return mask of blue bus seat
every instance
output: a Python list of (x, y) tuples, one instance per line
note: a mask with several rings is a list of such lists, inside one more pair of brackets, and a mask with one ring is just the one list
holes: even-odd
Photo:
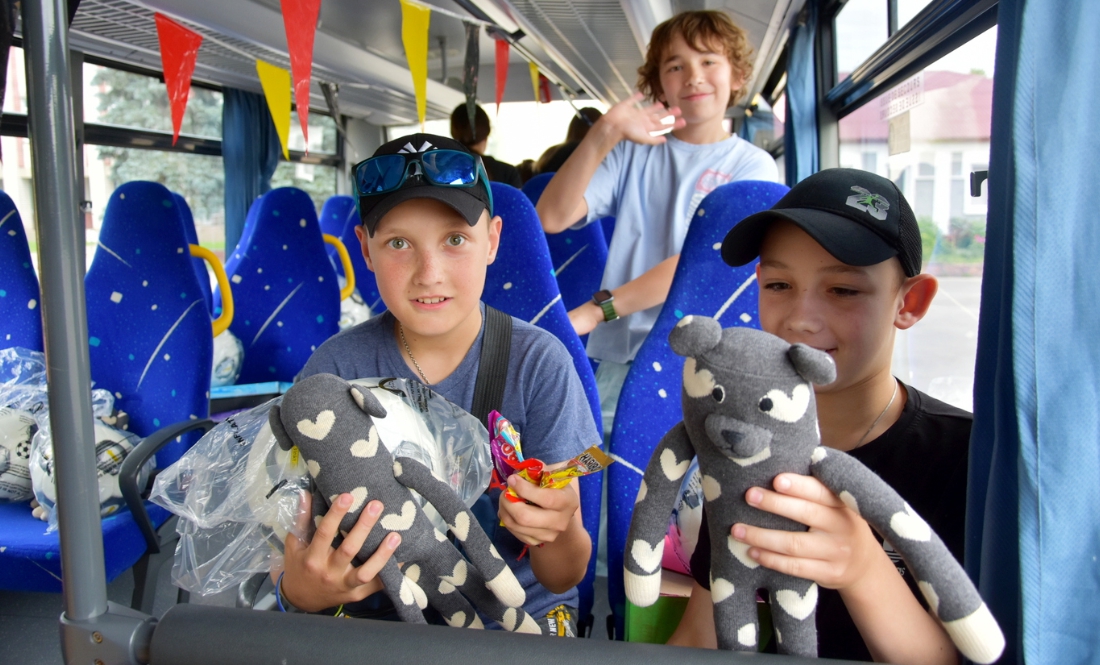
[[(252, 205), (241, 241), (225, 266), (233, 290), (235, 314), (229, 330), (242, 341), (245, 353), (238, 383), (290, 382), (319, 345), (337, 332), (340, 313), (339, 284), (327, 254), (313, 203), (308, 194), (300, 189), (288, 187), (271, 190)], [(220, 305), (220, 297), (215, 295), (215, 305)]]
[[(350, 254), (355, 276), (355, 286), (363, 300), (370, 309), (372, 317), (386, 310), (386, 306), (379, 294), (374, 273), (367, 267), (355, 229), (360, 223), (355, 201), (351, 196), (337, 195), (328, 198), (322, 208), (320, 219), (322, 232), (339, 238), (344, 244)], [(337, 255), (337, 251), (332, 245), (326, 245), (329, 257), (338, 275), (343, 276), (343, 266)]]
[[(191, 209), (182, 195), (172, 192), (173, 198), (179, 211), (182, 224), (187, 242), (193, 245), (200, 245)], [(199, 257), (191, 257), (192, 264), (209, 312), (213, 314), (214, 308), (210, 277), (204, 260)]]
[(610, 246), (610, 245), (615, 228), (616, 220), (615, 216), (607, 216), (598, 220), (601, 225), (607, 245)]
[[(567, 312), (591, 300), (593, 294), (599, 291), (607, 259), (608, 246), (600, 223), (591, 223), (580, 229), (570, 230), (555, 234), (545, 234), (555, 274), (562, 296), (562, 300)], [(553, 173), (536, 175), (524, 185), (523, 191), (535, 206)]]
[[(85, 279), (91, 368), (94, 387), (110, 390), (116, 396), (116, 406), (129, 414), (129, 430), (145, 438), (126, 460), (119, 478), (130, 477), (135, 486), (126, 501), (130, 508), (102, 518), (106, 575), (108, 582), (132, 567), (135, 577), (133, 608), (151, 612), (157, 571), (172, 556), (175, 527), (167, 510), (142, 502), (135, 474), (127, 469), (156, 454), (159, 469), (175, 461), (200, 434), (191, 430), (208, 428), (208, 394), (213, 339), (210, 316), (197, 283), (178, 205), (171, 192), (158, 183), (132, 182), (117, 188), (108, 202), (95, 256)], [(45, 534), (46, 524), (32, 516), (28, 503), (0, 505), (0, 588), (24, 591), (60, 592), (62, 576), (58, 533)]]
[[(583, 346), (572, 327), (561, 299), (543, 232), (533, 205), (519, 189), (495, 181), (491, 183), (495, 212), (503, 221), (500, 243), (495, 262), (489, 266), (482, 300), (499, 310), (551, 332), (563, 342), (570, 354), (585, 391), (597, 429), (602, 438), (602, 422), (594, 375)], [(599, 473), (581, 478), (580, 483), (583, 522), (592, 540), (592, 552), (584, 580), (578, 587), (580, 595), (580, 615), (583, 621), (590, 613), (593, 601), (603, 474)]]
[(718, 187), (702, 201), (688, 230), (669, 295), (653, 328), (637, 353), (622, 388), (610, 441), (611, 451), (620, 462), (608, 469), (608, 558), (610, 602), (615, 621), (615, 638), (622, 639), (624, 627), (625, 599), (622, 574), (625, 543), (640, 482), (653, 451), (666, 432), (682, 419), (681, 398), (683, 358), (673, 352), (668, 343), (668, 334), (684, 315), (698, 314), (717, 318), (724, 327), (758, 326), (758, 290), (755, 280), (755, 263), (739, 268), (731, 268), (722, 261), (720, 249), (722, 241), (729, 229), (746, 216), (770, 207), (788, 191), (786, 186), (770, 182), (738, 181)]
[(12, 200), (6, 193), (0, 191), (0, 348), (21, 347), (38, 351), (43, 351), (43, 335), (40, 311), (40, 294), (38, 280), (33, 268), (27, 237), (21, 217)]

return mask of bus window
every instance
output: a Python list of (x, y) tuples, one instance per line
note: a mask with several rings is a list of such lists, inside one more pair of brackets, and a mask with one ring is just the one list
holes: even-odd
[(971, 409), (986, 222), (986, 196), (970, 196), (969, 173), (988, 168), (991, 117), (993, 60), (996, 44), (996, 26), (839, 120), (840, 166), (871, 171), (894, 181), (912, 206), (920, 227), (924, 246), (924, 271), (937, 276), (941, 290), (926, 318), (909, 331), (899, 332), (894, 355), (894, 372), (898, 377), (937, 398), (966, 409)]
[(887, 0), (849, 0), (835, 17), (834, 26), (837, 82), (843, 81), (861, 64), (881, 46), (885, 43), (888, 37)]
[[(334, 166), (315, 163), (310, 163), (316, 158), (331, 157), (337, 153), (337, 133), (336, 124), (332, 117), (318, 113), (314, 109), (309, 115), (309, 131), (308, 152), (300, 162), (290, 162), (280, 161), (272, 178), (271, 188), (292, 186), (307, 191), (319, 213), (327, 199), (337, 193), (337, 179), (340, 171)], [(288, 144), (290, 150), (306, 152), (307, 144), (303, 136), (297, 111), (292, 112)]]
[[(85, 122), (167, 132), (173, 131), (166, 84), (154, 77), (84, 62), (83, 70), (84, 90), (83, 116)], [(222, 92), (192, 85), (180, 133), (220, 140), (222, 135)]]
[(928, 5), (931, 3), (931, 0), (897, 0), (897, 22), (898, 26), (904, 26), (908, 23)]

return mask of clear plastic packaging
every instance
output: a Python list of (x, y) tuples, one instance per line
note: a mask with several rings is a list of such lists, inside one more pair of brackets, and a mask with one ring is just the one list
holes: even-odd
[[(178, 530), (180, 534), (173, 570), (173, 583), (197, 595), (220, 593), (258, 573), (267, 572), (281, 554), (283, 541), (289, 531), (305, 539), (309, 534), (296, 532), (295, 522), (303, 491), (310, 483), (304, 464), (294, 451), (281, 451), (268, 425), (268, 414), (279, 398), (229, 418), (210, 431), (178, 461), (159, 474), (154, 484), (151, 500), (180, 516)], [(369, 388), (387, 410), (388, 417), (374, 420), (380, 437), (392, 454), (414, 458), (428, 466), (436, 477), (450, 485), (469, 507), (486, 489), (491, 472), (487, 430), (473, 416), (420, 384), (402, 379), (362, 379), (352, 382)], [(443, 520), (428, 505), (425, 512), (445, 531)]]

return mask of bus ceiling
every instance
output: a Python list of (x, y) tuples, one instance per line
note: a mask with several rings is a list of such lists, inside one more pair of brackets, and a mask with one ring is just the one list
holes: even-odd
[[(787, 34), (805, 0), (777, 0), (742, 3), (701, 0), (421, 0), (433, 8), (429, 44), (428, 119), (444, 118), (463, 101), (462, 70), (466, 40), (462, 17), (481, 23), (478, 98), (483, 104), (495, 100), (494, 37), (507, 39), (511, 44), (505, 101), (531, 101), (528, 62), (535, 62), (561, 95), (578, 100), (596, 99), (611, 105), (632, 93), (652, 28), (677, 12), (690, 9), (722, 9), (747, 31), (756, 61), (746, 100), (760, 92), (783, 48)], [(74, 50), (123, 64), (160, 72), (162, 66), (153, 14), (160, 11), (204, 36), (194, 75), (196, 81), (260, 92), (254, 61), (261, 59), (284, 68), (290, 67), (279, 0), (233, 0), (224, 3), (205, 0), (80, 0), (68, 39)], [(318, 82), (338, 83), (340, 112), (376, 125), (413, 124), (416, 118), (414, 93), (401, 39), (401, 11), (399, 1), (323, 0), (314, 45), (312, 103), (321, 110), (327, 106)]]

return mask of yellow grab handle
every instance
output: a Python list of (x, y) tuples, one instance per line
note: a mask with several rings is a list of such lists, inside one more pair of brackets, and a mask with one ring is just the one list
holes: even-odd
[(232, 322), (234, 314), (234, 304), (230, 284), (222, 264), (213, 252), (203, 247), (196, 245), (189, 245), (191, 256), (203, 259), (210, 265), (214, 272), (221, 293), (222, 305), (222, 314), (212, 322), (213, 336), (217, 336), (226, 330)]
[(341, 301), (351, 296), (355, 288), (355, 276), (349, 253), (340, 239), (330, 234), (322, 234), (324, 242), (334, 246), (338, 253), (343, 268), (346, 281), (345, 287), (340, 291), (340, 299)]

